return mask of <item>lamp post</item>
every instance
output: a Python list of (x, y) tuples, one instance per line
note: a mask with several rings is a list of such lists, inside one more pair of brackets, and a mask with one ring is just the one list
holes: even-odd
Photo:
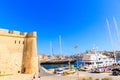
[[(77, 43), (74, 47), (76, 50), (76, 55), (78, 52), (78, 47)], [(79, 78), (79, 72), (77, 70), (78, 80)], [(78, 67), (78, 60), (77, 58), (76, 65), (77, 63), (77, 69)]]
[[(78, 47), (77, 43), (74, 47), (76, 50), (76, 55), (78, 52)], [(78, 60), (77, 58), (76, 65), (77, 63), (77, 69), (78, 67)]]

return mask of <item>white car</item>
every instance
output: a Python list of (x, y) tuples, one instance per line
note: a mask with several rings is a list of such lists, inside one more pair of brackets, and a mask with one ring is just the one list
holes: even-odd
[(64, 72), (64, 71), (59, 69), (55, 69), (55, 73), (58, 74), (63, 74)]
[(74, 68), (73, 70), (69, 70), (70, 73), (75, 73), (76, 71)]
[(85, 66), (81, 68), (83, 71), (88, 71), (92, 68), (91, 67)]

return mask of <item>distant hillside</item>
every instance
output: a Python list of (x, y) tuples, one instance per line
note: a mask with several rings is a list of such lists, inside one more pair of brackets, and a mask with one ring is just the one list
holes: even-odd
[[(108, 51), (103, 51), (102, 54), (107, 56), (111, 56), (109, 57), (114, 58), (114, 52)], [(116, 58), (119, 59), (120, 59), (120, 51), (115, 51)]]
[[(89, 53), (95, 53), (93, 52), (89, 50), (90, 51), (83, 52), (85, 53), (80, 53), (72, 55), (69, 57), (76, 59), (82, 59), (83, 55)], [(97, 51), (104, 55), (111, 57), (109, 58), (114, 58), (114, 52), (110, 51)], [(116, 58), (120, 60), (120, 51), (117, 51), (115, 52)]]

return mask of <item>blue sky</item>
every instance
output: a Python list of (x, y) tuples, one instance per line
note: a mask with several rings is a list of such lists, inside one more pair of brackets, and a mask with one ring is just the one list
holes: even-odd
[[(0, 27), (2, 28), (6, 28), (10, 30), (16, 30), (20, 31), (25, 32), (37, 31), (37, 35), (38, 35), (37, 39), (38, 53), (45, 53), (49, 54), (50, 52), (49, 43), (50, 45), (50, 40), (52, 41), (53, 45), (54, 54), (58, 54), (59, 52), (59, 41), (58, 36), (60, 35), (62, 36), (62, 40), (63, 54), (72, 54), (78, 52), (83, 52), (88, 49), (92, 49), (93, 44), (96, 44), (99, 48), (99, 50), (111, 50), (111, 45), (109, 39), (109, 35), (107, 30), (106, 21), (106, 16), (109, 19), (111, 27), (115, 49), (120, 49), (120, 45), (118, 45), (118, 43), (112, 19), (113, 16), (115, 16), (119, 27), (120, 27), (120, 0), (0, 0)], [(78, 50), (74, 50), (74, 45), (78, 44)]]

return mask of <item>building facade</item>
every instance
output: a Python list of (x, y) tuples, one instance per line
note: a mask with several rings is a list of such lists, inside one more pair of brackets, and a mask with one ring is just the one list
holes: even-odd
[(9, 31), (6, 29), (0, 29), (0, 74), (8, 74), (25, 73), (37, 73), (38, 71), (38, 62), (37, 49), (36, 36), (37, 38), (36, 32), (32, 32), (28, 33), (16, 31)]

